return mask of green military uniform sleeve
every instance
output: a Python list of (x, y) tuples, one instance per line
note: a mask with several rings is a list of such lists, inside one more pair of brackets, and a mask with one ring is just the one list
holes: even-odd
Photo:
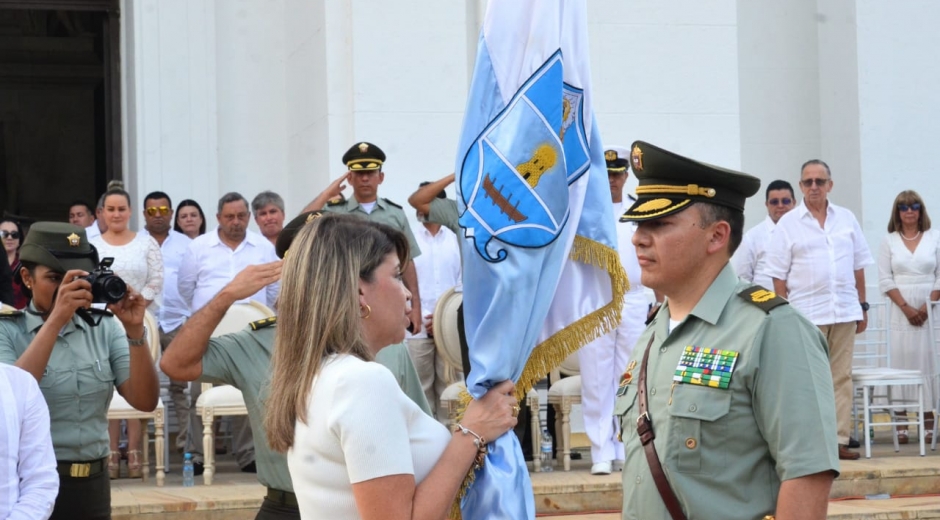
[(456, 201), (449, 199), (445, 199), (435, 198), (431, 203), (428, 218), (430, 222), (441, 224), (449, 229), (459, 236), (459, 225), (458, 221), (459, 217)]
[(202, 360), (202, 372), (201, 381), (214, 384), (227, 384), (239, 387), (235, 375), (240, 368), (243, 363), (251, 363), (252, 357), (246, 352), (246, 348), (250, 348), (251, 341), (247, 336), (253, 333), (248, 328), (244, 330), (211, 338)]
[(19, 357), (15, 348), (15, 343), (20, 336), (19, 329), (16, 318), (5, 318), (0, 321), (0, 363), (9, 365), (13, 365)]
[[(783, 481), (830, 470), (838, 473), (839, 467), (837, 442), (819, 442), (819, 439), (833, 439), (836, 435), (835, 401), (825, 339), (817, 328), (791, 308), (786, 307), (774, 312), (774, 318), (767, 320), (763, 332), (757, 339), (762, 345), (757, 373), (754, 380), (754, 410), (758, 426), (776, 463), (777, 475)], [(794, 418), (799, 418), (799, 426), (794, 424)]]
[(422, 409), (427, 415), (432, 416), (430, 407), (415, 368), (404, 343), (399, 343), (380, 350), (375, 360), (390, 370), (395, 377), (404, 393)]
[[(106, 331), (105, 337), (108, 345), (108, 355), (113, 375), (114, 386), (120, 386), (130, 378), (130, 352), (126, 334), (123, 327), (115, 316), (102, 319), (98, 327), (105, 327), (104, 331)], [(148, 348), (146, 347), (136, 347), (139, 348)]]

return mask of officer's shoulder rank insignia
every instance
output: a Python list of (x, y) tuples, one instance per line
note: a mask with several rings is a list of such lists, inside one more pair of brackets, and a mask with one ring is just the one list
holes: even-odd
[(787, 300), (770, 291), (759, 285), (753, 285), (737, 294), (746, 301), (760, 308), (768, 313), (773, 309), (782, 305), (788, 304)]
[(344, 205), (347, 202), (345, 198), (340, 197), (336, 197), (336, 198), (329, 200), (327, 203), (328, 206), (332, 207)]
[(12, 309), (8, 309), (0, 309), (0, 319), (13, 319), (23, 315), (23, 311), (19, 310)]
[(726, 350), (693, 346), (686, 346), (679, 361), (673, 378), (674, 382), (725, 389), (729, 387), (734, 368), (739, 355), (737, 351)]
[(277, 316), (274, 316), (255, 321), (250, 323), (249, 325), (252, 330), (255, 331), (271, 326), (275, 324), (277, 320)]
[(383, 198), (382, 200), (391, 205), (397, 208), (402, 209), (402, 206), (401, 206), (390, 200), (386, 198)]

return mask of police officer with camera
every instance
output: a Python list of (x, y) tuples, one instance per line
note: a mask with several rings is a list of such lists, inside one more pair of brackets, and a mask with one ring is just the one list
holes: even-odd
[[(125, 400), (139, 410), (152, 411), (158, 402), (159, 383), (149, 349), (143, 320), (147, 303), (132, 287), (127, 287), (99, 261), (97, 251), (88, 241), (84, 229), (65, 223), (40, 222), (32, 226), (20, 252), (22, 267), (18, 274), (31, 301), (25, 310), (0, 314), (0, 362), (20, 367), (36, 377), (49, 408), (52, 436), (60, 482), (59, 492), (51, 518), (109, 519), (111, 512), (110, 483), (108, 474), (109, 442), (106, 417), (115, 386)], [(108, 311), (93, 308), (91, 303), (107, 303)]]

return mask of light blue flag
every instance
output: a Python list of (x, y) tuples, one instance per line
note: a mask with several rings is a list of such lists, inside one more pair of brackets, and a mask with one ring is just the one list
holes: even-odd
[[(469, 395), (478, 399), (497, 382), (513, 379), (519, 397), (572, 352), (617, 325), (627, 280), (616, 252), (616, 238), (603, 147), (594, 121), (591, 100), (585, 5), (584, 0), (491, 0), (487, 8), (465, 118), (456, 169), (460, 225), (463, 229), (464, 319), (471, 366), (467, 381)], [(492, 442), (483, 468), (477, 472), (460, 505), (464, 520), (535, 518), (531, 481), (516, 437), (509, 433)]]

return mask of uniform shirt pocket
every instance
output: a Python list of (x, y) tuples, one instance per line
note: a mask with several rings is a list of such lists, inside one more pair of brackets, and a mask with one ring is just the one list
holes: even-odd
[(723, 419), (730, 413), (731, 391), (686, 384), (676, 386), (670, 411), (672, 426), (669, 439), (670, 452), (677, 454), (677, 468), (681, 473), (706, 474), (720, 472), (727, 462), (727, 456), (729, 441), (727, 435), (727, 421)]
[(632, 413), (636, 404), (637, 390), (635, 385), (627, 385), (620, 394), (616, 397), (613, 414), (621, 426), (622, 438), (624, 442), (633, 435), (636, 435), (636, 414)]
[(80, 397), (91, 396), (108, 393), (112, 391), (112, 387), (114, 383), (114, 375), (111, 369), (110, 363), (93, 362), (77, 370), (78, 376), (78, 393)]

